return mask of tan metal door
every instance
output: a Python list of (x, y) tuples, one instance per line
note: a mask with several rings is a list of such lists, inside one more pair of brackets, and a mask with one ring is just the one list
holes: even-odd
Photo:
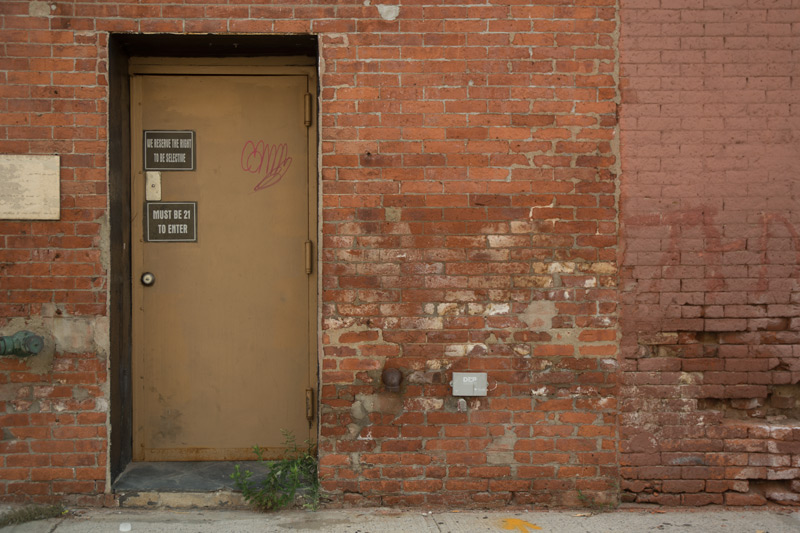
[[(133, 350), (133, 454), (136, 461), (253, 459), (252, 446), (257, 444), (277, 456), (284, 441), (280, 430), (291, 431), (299, 443), (314, 437), (315, 424), (307, 418), (307, 392), (316, 388), (316, 280), (306, 272), (311, 262), (307, 241), (316, 240), (314, 137), (310, 109), (315, 83), (310, 75), (241, 75), (224, 73), (220, 75), (132, 75), (132, 194)], [(159, 180), (161, 203), (152, 204), (148, 215), (147, 200), (157, 201)], [(170, 168), (148, 174), (146, 169), (160, 166)], [(154, 189), (146, 200), (145, 187)]]

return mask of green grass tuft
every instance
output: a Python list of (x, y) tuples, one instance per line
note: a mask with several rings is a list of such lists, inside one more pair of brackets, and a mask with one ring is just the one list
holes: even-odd
[(304, 508), (316, 510), (320, 502), (320, 484), (318, 478), (316, 448), (307, 441), (305, 450), (297, 445), (294, 435), (289, 431), (281, 430), (284, 437), (285, 454), (283, 459), (272, 461), (265, 460), (261, 449), (257, 445), (253, 448), (259, 462), (269, 464), (269, 470), (264, 480), (257, 484), (251, 480), (252, 472), (240, 469), (240, 465), (235, 465), (235, 470), (231, 477), (247, 502), (261, 510), (275, 510), (294, 505), (298, 496), (302, 502)]

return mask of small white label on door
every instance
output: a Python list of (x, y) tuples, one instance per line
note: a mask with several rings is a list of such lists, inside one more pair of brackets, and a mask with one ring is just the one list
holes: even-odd
[(148, 201), (162, 201), (161, 175), (160, 171), (146, 171), (145, 190), (145, 199)]

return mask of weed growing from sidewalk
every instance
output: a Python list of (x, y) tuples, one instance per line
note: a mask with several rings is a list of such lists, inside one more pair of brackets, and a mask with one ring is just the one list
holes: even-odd
[(62, 517), (68, 512), (61, 504), (57, 505), (31, 505), (19, 508), (0, 515), (0, 528), (12, 525), (20, 524), (32, 521)]
[(618, 507), (618, 503), (612, 503), (608, 502), (604, 503), (599, 503), (593, 495), (586, 495), (580, 490), (578, 490), (578, 498), (585, 508), (591, 509), (593, 515), (594, 514), (608, 512), (612, 511)]
[(299, 447), (293, 434), (285, 430), (281, 430), (284, 437), (284, 446), (286, 450), (282, 459), (272, 461), (263, 459), (263, 452), (258, 445), (253, 448), (259, 463), (265, 463), (269, 470), (264, 480), (257, 483), (252, 480), (252, 472), (246, 470), (242, 471), (239, 465), (235, 465), (235, 469), (231, 477), (247, 502), (257, 508), (263, 510), (272, 510), (284, 508), (295, 503), (296, 498), (300, 499), (303, 507), (314, 510), (318, 508), (320, 497), (320, 487), (318, 478), (316, 452), (315, 448), (307, 440), (305, 450)]

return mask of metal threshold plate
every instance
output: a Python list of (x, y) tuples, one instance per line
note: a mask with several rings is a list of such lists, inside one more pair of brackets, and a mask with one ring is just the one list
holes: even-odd
[(207, 462), (132, 462), (112, 485), (115, 492), (132, 491), (185, 492), (211, 492), (223, 490), (237, 490), (233, 481), (230, 476), (234, 471), (234, 466), (238, 464), (242, 470), (248, 470), (254, 473), (252, 479), (257, 482), (264, 478), (268, 470), (268, 465), (254, 461), (231, 462), (227, 461), (209, 461)]

